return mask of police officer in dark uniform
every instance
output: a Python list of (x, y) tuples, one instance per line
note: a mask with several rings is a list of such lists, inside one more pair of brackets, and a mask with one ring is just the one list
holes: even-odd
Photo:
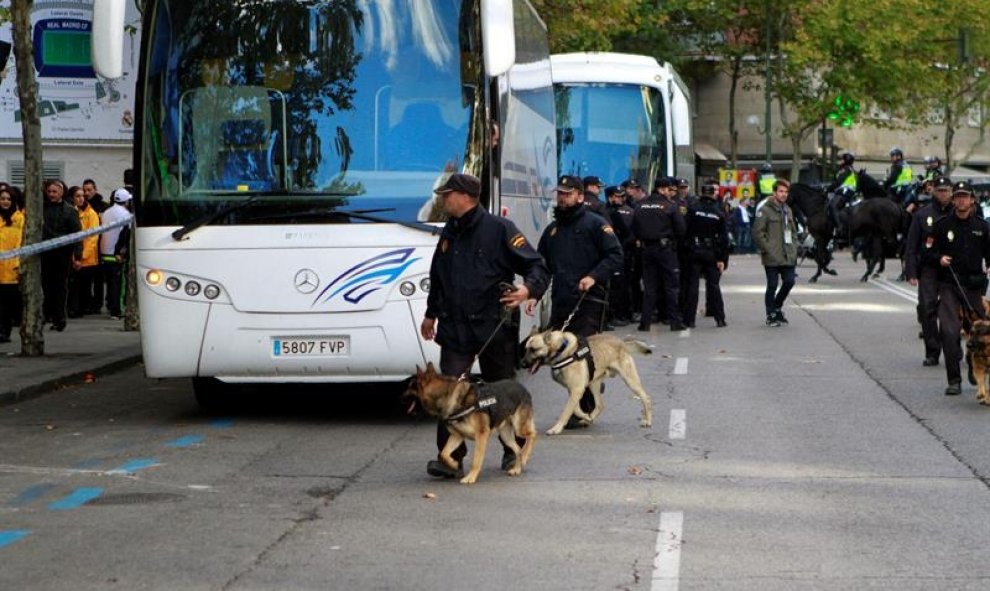
[(714, 318), (718, 327), (726, 326), (724, 304), (719, 285), (721, 275), (727, 266), (729, 253), (729, 241), (727, 225), (723, 211), (716, 198), (717, 185), (711, 182), (703, 184), (701, 195), (689, 208), (686, 220), (686, 234), (684, 242), (688, 255), (688, 266), (682, 269), (681, 281), (685, 288), (685, 302), (682, 310), (684, 326), (694, 328), (697, 311), (699, 288), (699, 278), (704, 277), (706, 285), (706, 306)]
[[(953, 185), (953, 211), (935, 223), (933, 235), (933, 246), (927, 255), (927, 259), (937, 261), (939, 290), (938, 320), (940, 329), (942, 349), (944, 353), (948, 386), (945, 391), (945, 395), (957, 395), (961, 393), (960, 363), (962, 359), (962, 350), (960, 345), (961, 313), (983, 315), (982, 297), (987, 290), (987, 268), (990, 263), (990, 227), (980, 214), (969, 182), (961, 181)], [(970, 371), (970, 382), (975, 382)]]
[(947, 177), (939, 177), (934, 180), (935, 187), (934, 200), (917, 211), (913, 216), (905, 243), (905, 275), (910, 284), (918, 287), (918, 315), (921, 325), (925, 349), (924, 367), (938, 366), (941, 350), (941, 343), (938, 326), (939, 263), (926, 253), (934, 247), (934, 232), (936, 223), (952, 212), (952, 183)]
[(600, 199), (603, 186), (601, 179), (597, 176), (587, 176), (581, 179), (584, 188), (583, 193), (583, 197), (584, 205), (603, 218), (608, 219), (607, 204)]
[[(681, 271), (678, 294), (678, 306), (682, 313), (685, 308), (688, 295), (687, 291), (688, 287), (684, 275), (692, 264), (692, 258), (691, 249), (684, 240), (678, 240), (678, 267)], [(673, 199), (677, 205), (678, 211), (685, 220), (686, 225), (689, 207), (697, 200), (696, 196), (690, 194), (690, 186), (688, 180), (684, 178), (676, 178), (677, 186)], [(657, 311), (661, 318), (665, 316), (663, 308)]]
[(644, 290), (641, 319), (637, 330), (649, 332), (653, 312), (656, 307), (657, 294), (661, 281), (665, 292), (667, 316), (673, 331), (684, 330), (678, 305), (679, 277), (677, 254), (677, 241), (683, 237), (686, 229), (683, 216), (679, 212), (673, 198), (676, 193), (677, 181), (669, 176), (658, 180), (658, 191), (642, 201), (633, 216), (633, 233), (641, 250), (643, 269)]
[(609, 219), (623, 250), (623, 264), (622, 268), (614, 272), (610, 281), (609, 298), (610, 321), (613, 325), (621, 327), (630, 324), (632, 316), (632, 310), (629, 278), (633, 272), (635, 251), (635, 239), (632, 234), (632, 221), (634, 209), (626, 203), (624, 190), (620, 187), (611, 186), (604, 189), (608, 205)]
[[(492, 338), (478, 359), (484, 381), (493, 381), (512, 378), (515, 374), (516, 348), (518, 341), (518, 306), (530, 298), (541, 298), (549, 283), (549, 272), (543, 260), (511, 221), (491, 214), (479, 204), (481, 185), (480, 180), (470, 174), (452, 174), (436, 192), (449, 219), (443, 230), (432, 260), (427, 308), (421, 327), (421, 335), (426, 340), (435, 340), (441, 347), (440, 370), (443, 375), (459, 376), (469, 371), (475, 358), (487, 340)], [(431, 460), (427, 467), (428, 474), (449, 478), (458, 477), (460, 470), (452, 470), (439, 460)], [(444, 423), (439, 421), (437, 437), (438, 449), (442, 449), (450, 435)], [(516, 461), (514, 455), (506, 447), (502, 467), (506, 468)], [(463, 444), (452, 455), (460, 463), (467, 451)], [(523, 283), (507, 290), (504, 285), (513, 283), (517, 274), (523, 276)], [(500, 324), (506, 309), (514, 311), (512, 320)]]
[[(555, 220), (542, 232), (537, 251), (543, 257), (552, 275), (550, 328), (561, 330), (570, 316), (566, 330), (580, 337), (588, 337), (601, 331), (607, 294), (605, 287), (614, 272), (622, 268), (623, 260), (622, 248), (610, 223), (593, 212), (581, 202), (583, 187), (579, 177), (565, 175), (560, 178), (556, 188), (557, 204), (554, 210)], [(594, 410), (594, 397), (586, 390), (580, 404), (585, 413)], [(537, 301), (531, 300), (527, 304), (526, 313), (533, 313)]]
[[(626, 260), (627, 279), (629, 287), (631, 310), (631, 320), (636, 321), (640, 319), (643, 298), (642, 275), (642, 251), (637, 244), (633, 234), (633, 248), (627, 249), (624, 253)], [(627, 204), (635, 211), (647, 196), (642, 186), (636, 179), (630, 178), (620, 183), (620, 188), (625, 194)], [(630, 219), (630, 232), (632, 232), (632, 223)]]

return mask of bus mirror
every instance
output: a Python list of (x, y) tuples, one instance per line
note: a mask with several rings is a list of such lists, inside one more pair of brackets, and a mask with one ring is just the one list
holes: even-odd
[(100, 76), (110, 79), (120, 78), (123, 74), (123, 55), (125, 8), (125, 0), (94, 0), (92, 13), (91, 48), (91, 56), (93, 68)]
[(481, 23), (483, 39), (484, 60), (486, 72), (490, 76), (499, 76), (506, 73), (512, 66), (516, 60), (513, 6), (513, 0), (482, 0), (481, 11)]

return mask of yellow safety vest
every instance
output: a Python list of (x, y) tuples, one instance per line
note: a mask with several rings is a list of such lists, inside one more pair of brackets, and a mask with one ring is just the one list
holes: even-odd
[(775, 175), (765, 175), (760, 176), (759, 185), (759, 189), (761, 194), (765, 195), (769, 195), (773, 193), (773, 186), (777, 179)]
[(894, 184), (894, 187), (899, 187), (907, 185), (913, 182), (913, 172), (909, 164), (902, 162), (902, 169)]
[(856, 173), (852, 171), (849, 173), (843, 181), (840, 186), (840, 188), (848, 188), (854, 192), (858, 190), (858, 179)]

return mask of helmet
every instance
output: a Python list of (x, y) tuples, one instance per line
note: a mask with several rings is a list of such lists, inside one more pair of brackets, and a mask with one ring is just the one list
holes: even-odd
[(923, 159), (923, 164), (928, 165), (934, 162), (935, 158), (934, 156), (925, 156)]
[(842, 154), (841, 159), (842, 163), (845, 164), (852, 165), (855, 160), (855, 155), (849, 152), (847, 152)]
[(892, 157), (903, 157), (903, 151), (898, 147), (893, 147), (890, 151), (889, 155)]
[(761, 172), (768, 173), (773, 172), (773, 168), (771, 164), (767, 162), (768, 163), (764, 163), (761, 167)]

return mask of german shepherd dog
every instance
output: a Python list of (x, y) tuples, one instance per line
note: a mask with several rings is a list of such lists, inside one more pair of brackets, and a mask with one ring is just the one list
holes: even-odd
[[(542, 364), (551, 364), (553, 379), (568, 390), (569, 398), (558, 420), (545, 434), (552, 435), (560, 433), (573, 414), (584, 424), (589, 425), (600, 415), (604, 407), (600, 394), (602, 380), (619, 375), (643, 405), (640, 427), (650, 427), (652, 423), (652, 400), (642, 386), (631, 352), (652, 355), (652, 351), (644, 342), (633, 340), (624, 341), (610, 335), (600, 334), (587, 337), (587, 350), (583, 356), (578, 337), (572, 333), (552, 330), (531, 335), (525, 342), (522, 365), (534, 374)], [(589, 415), (580, 408), (579, 401), (588, 387), (595, 399), (595, 408)]]
[[(530, 458), (537, 435), (531, 396), (525, 388), (514, 380), (502, 380), (481, 385), (438, 374), (431, 361), (423, 371), (419, 367), (406, 394), (413, 396), (428, 413), (444, 420), (451, 434), (440, 454), (441, 461), (456, 471), (458, 464), (451, 455), (465, 439), (475, 441), (471, 470), (459, 481), (463, 484), (472, 484), (476, 482), (482, 467), (489, 437), (497, 432), (503, 444), (515, 453), (516, 462), (508, 471), (509, 476), (519, 476)], [(516, 440), (516, 435), (526, 440), (521, 449)]]
[(982, 317), (971, 312), (960, 312), (963, 316), (963, 334), (966, 344), (966, 354), (977, 388), (977, 399), (980, 404), (990, 406), (990, 390), (988, 390), (988, 379), (990, 379), (990, 319), (990, 301), (983, 297), (982, 301), (983, 313)]

